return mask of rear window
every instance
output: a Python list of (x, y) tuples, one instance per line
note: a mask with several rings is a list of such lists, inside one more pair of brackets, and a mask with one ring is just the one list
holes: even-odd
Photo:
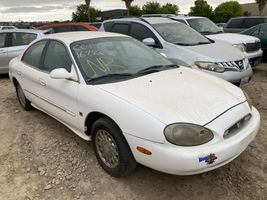
[(243, 24), (244, 19), (232, 19), (227, 26), (227, 28), (241, 28), (242, 22)]
[(245, 19), (241, 27), (242, 28), (246, 28), (246, 29), (262, 23), (264, 23), (264, 19), (262, 18), (248, 18), (250, 19)]
[(129, 24), (123, 24), (119, 23), (121, 24), (114, 24), (114, 26), (112, 28), (111, 32), (119, 33), (127, 35), (129, 34), (129, 26), (130, 28)]
[(74, 28), (71, 26), (57, 26), (52, 28), (54, 28), (54, 31), (55, 33), (66, 32), (74, 31)]
[(78, 26), (73, 26), (74, 30), (77, 31), (90, 31), (88, 29), (82, 26), (76, 25)]
[(112, 27), (114, 23), (115, 22), (107, 22), (103, 24), (105, 31), (110, 32)]

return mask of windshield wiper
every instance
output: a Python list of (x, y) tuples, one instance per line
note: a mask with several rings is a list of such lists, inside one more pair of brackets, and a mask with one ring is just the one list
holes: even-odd
[(199, 33), (202, 33), (200, 34), (209, 35), (214, 34), (223, 33), (223, 31), (212, 32), (210, 31), (203, 31)]
[(180, 43), (173, 43), (176, 45), (187, 46), (191, 46), (195, 44)]
[(87, 83), (94, 83), (94, 82), (106, 79), (111, 79), (126, 78), (134, 75), (130, 73), (115, 73), (113, 74), (108, 74), (92, 78), (86, 80)]
[(165, 70), (171, 68), (176, 68), (180, 67), (174, 64), (169, 64), (171, 65), (156, 65), (148, 67), (137, 72), (136, 74), (147, 74), (162, 71), (160, 70)]

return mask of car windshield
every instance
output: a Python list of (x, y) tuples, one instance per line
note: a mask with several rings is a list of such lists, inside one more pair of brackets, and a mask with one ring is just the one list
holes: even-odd
[(190, 26), (197, 31), (201, 33), (206, 35), (211, 34), (223, 33), (222, 32), (222, 30), (215, 24), (210, 20), (206, 18), (197, 18), (193, 19), (189, 19), (187, 20)]
[(158, 24), (153, 24), (153, 26), (163, 38), (165, 40), (168, 42), (179, 45), (192, 45), (207, 44), (211, 43), (208, 39), (193, 29), (186, 25), (181, 23), (162, 23)]
[(78, 41), (71, 44), (71, 49), (76, 61), (80, 68), (87, 83), (98, 84), (126, 80), (132, 78), (167, 69), (170, 69), (175, 66), (172, 63), (156, 52), (140, 42), (134, 39), (126, 37), (108, 37), (104, 38), (92, 39)]

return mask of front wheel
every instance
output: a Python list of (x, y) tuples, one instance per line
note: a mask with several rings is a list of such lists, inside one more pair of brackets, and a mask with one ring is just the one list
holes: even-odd
[(25, 96), (22, 88), (21, 88), (20, 84), (16, 84), (16, 92), (18, 100), (22, 108), (27, 111), (32, 109), (31, 103)]
[(92, 139), (94, 151), (97, 159), (102, 168), (109, 174), (115, 177), (119, 177), (127, 175), (134, 170), (136, 166), (136, 162), (133, 156), (129, 146), (121, 131), (117, 125), (113, 121), (108, 118), (101, 118), (94, 123), (92, 129)]

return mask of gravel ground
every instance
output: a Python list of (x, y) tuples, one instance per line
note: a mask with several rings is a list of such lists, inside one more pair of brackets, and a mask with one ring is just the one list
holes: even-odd
[(224, 199), (231, 200), (267, 200), (267, 194), (267, 114), (267, 64), (262, 64), (255, 69), (253, 78), (249, 85), (242, 87), (251, 97), (254, 104), (261, 113), (261, 129), (253, 143), (237, 158), (229, 164), (216, 170), (204, 174), (191, 176), (176, 176), (164, 174), (139, 165), (135, 171), (130, 176), (118, 179), (110, 177), (99, 166), (94, 156), (91, 143), (84, 141), (73, 133), (67, 128), (52, 118), (37, 110), (26, 112), (21, 109), (16, 98), (14, 89), (7, 76), (0, 76), (0, 199), (6, 200), (47, 199), (94, 199), (98, 200), (109, 199), (151, 199), (155, 200), (160, 199), (177, 200), (181, 199), (216, 200)]

